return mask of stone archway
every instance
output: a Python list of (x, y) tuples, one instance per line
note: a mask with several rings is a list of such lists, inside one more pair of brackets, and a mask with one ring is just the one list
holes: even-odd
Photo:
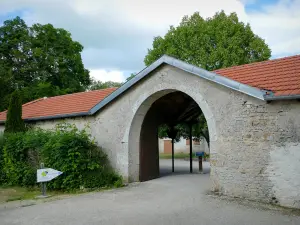
[[(148, 129), (155, 129), (156, 127), (155, 121), (151, 121), (151, 116), (153, 119), (153, 114), (150, 109), (153, 104), (159, 99), (171, 93), (177, 92), (181, 92), (188, 96), (196, 102), (199, 107), (202, 111), (207, 121), (211, 143), (211, 153), (213, 154), (215, 146), (215, 142), (217, 139), (217, 135), (214, 116), (211, 111), (207, 103), (200, 93), (194, 92), (186, 87), (182, 86), (178, 86), (175, 88), (170, 85), (170, 88), (166, 87), (157, 87), (152, 89), (152, 90), (141, 96), (137, 102), (138, 106), (135, 111), (131, 124), (129, 134), (128, 148), (129, 170), (129, 181), (139, 181), (140, 179), (142, 165), (140, 164), (145, 162), (141, 162), (141, 137), (143, 137), (143, 141), (145, 141), (146, 133), (143, 136), (142, 127), (146, 125), (142, 123), (147, 123)], [(153, 168), (152, 169), (153, 173), (148, 175), (149, 179), (157, 177), (158, 171), (157, 172), (158, 166), (155, 162), (154, 163), (155, 159), (151, 159), (148, 166), (152, 163)], [(151, 135), (147, 141), (157, 142), (157, 137)], [(157, 155), (153, 155), (152, 157), (158, 157), (158, 152)], [(144, 151), (144, 153), (148, 150)]]

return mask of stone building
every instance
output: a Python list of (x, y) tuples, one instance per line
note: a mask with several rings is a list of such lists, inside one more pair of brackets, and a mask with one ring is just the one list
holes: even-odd
[[(222, 194), (268, 202), (278, 202), (279, 205), (300, 208), (300, 103), (300, 56), (295, 56), (240, 66), (209, 72), (167, 56), (163, 56), (117, 90), (112, 88), (99, 91), (94, 91), (41, 99), (23, 105), (23, 117), (26, 122), (44, 128), (50, 128), (62, 120), (75, 124), (81, 129), (88, 123), (91, 134), (107, 153), (114, 168), (129, 182), (148, 180), (159, 176), (157, 128), (159, 124), (167, 122), (185, 121), (189, 122), (193, 117), (203, 113), (207, 121), (210, 138), (211, 170), (211, 189)], [(4, 129), (4, 122), (6, 118), (6, 112), (1, 112), (0, 117), (2, 124), (0, 129)]]

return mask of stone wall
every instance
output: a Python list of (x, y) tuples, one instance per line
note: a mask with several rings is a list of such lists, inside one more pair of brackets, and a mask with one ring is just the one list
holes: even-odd
[[(128, 169), (128, 176), (136, 176), (131, 180), (136, 180), (139, 158), (138, 159), (139, 126), (151, 104), (161, 96), (161, 91), (178, 90), (190, 95), (199, 105), (204, 113), (209, 125), (211, 141), (212, 173), (211, 171), (212, 190), (228, 195), (247, 198), (267, 202), (273, 201), (286, 206), (299, 207), (300, 193), (298, 182), (300, 174), (295, 168), (297, 164), (291, 165), (288, 161), (300, 161), (300, 156), (294, 152), (300, 149), (299, 144), (300, 136), (299, 132), (300, 122), (297, 116), (300, 111), (300, 104), (296, 101), (285, 101), (268, 103), (202, 79), (198, 77), (169, 66), (165, 67), (155, 73), (149, 78), (134, 87), (112, 105), (121, 107), (117, 110), (129, 111), (118, 124), (125, 126), (118, 130), (119, 135), (124, 137), (122, 144), (124, 153), (128, 158), (129, 162), (128, 168), (133, 167), (133, 175)], [(131, 128), (136, 133), (128, 138), (127, 133)], [(285, 157), (284, 161), (277, 161), (280, 155)], [(124, 123), (124, 117), (129, 120), (126, 126)], [(131, 146), (127, 155), (127, 145)], [(107, 113), (111, 119), (113, 113)], [(284, 184), (281, 179), (288, 179)], [(134, 122), (138, 125), (130, 127)], [(290, 176), (284, 176), (287, 172)], [(133, 118), (135, 112), (137, 116)], [(294, 171), (291, 173), (286, 171)]]
[[(299, 168), (300, 156), (300, 105), (298, 101), (278, 101), (268, 103), (208, 81), (170, 66), (164, 66), (131, 88), (103, 109), (94, 117), (66, 120), (74, 123), (81, 128), (86, 124), (90, 124), (90, 132), (97, 142), (106, 151), (113, 166), (127, 181), (137, 181), (139, 176), (139, 147), (140, 133), (143, 120), (152, 103), (165, 94), (175, 91), (182, 91), (191, 97), (197, 102), (207, 119), (211, 142), (210, 146), (211, 160), (211, 176), (212, 190), (226, 195), (247, 198), (267, 202), (273, 202), (284, 206), (300, 208), (300, 172)], [(36, 123), (39, 127), (48, 128), (53, 127), (57, 120)]]
[[(214, 150), (215, 154), (212, 154), (212, 171), (211, 175), (213, 183), (213, 190), (221, 193), (227, 195), (242, 197), (269, 202), (278, 202), (282, 205), (300, 208), (299, 199), (299, 188), (297, 192), (296, 190), (299, 186), (300, 174), (296, 169), (296, 163), (292, 163), (300, 160), (299, 153), (300, 148), (299, 141), (300, 134), (299, 133), (300, 125), (299, 120), (296, 116), (300, 113), (300, 108), (298, 102), (282, 102), (266, 103), (237, 93), (235, 100), (228, 104), (227, 112), (219, 114), (216, 119), (218, 135), (218, 140)], [(220, 109), (227, 106), (220, 105)], [(222, 119), (222, 114), (226, 119)]]
[(300, 208), (300, 189), (299, 191), (300, 172), (296, 168), (300, 161), (300, 121), (299, 119), (300, 105), (297, 101), (286, 101), (266, 103), (241, 94), (235, 94), (235, 100), (230, 102), (230, 108), (220, 105), (220, 109), (224, 107), (227, 108), (227, 112), (222, 115), (227, 119), (217, 118), (217, 129), (219, 133), (219, 140), (215, 149), (216, 154), (212, 154), (212, 172), (213, 190), (228, 195), (242, 197), (267, 202), (278, 203), (285, 206)]

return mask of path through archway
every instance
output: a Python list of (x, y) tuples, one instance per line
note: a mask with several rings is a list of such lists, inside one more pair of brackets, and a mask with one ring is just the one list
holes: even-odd
[[(138, 160), (138, 171), (134, 171), (138, 177), (138, 181), (145, 181), (159, 177), (159, 161), (158, 138), (158, 127), (162, 124), (167, 124), (171, 126), (184, 123), (190, 125), (197, 123), (197, 120), (202, 113), (202, 111), (197, 102), (187, 94), (183, 92), (175, 90), (165, 90), (165, 91), (157, 93), (149, 98), (143, 103), (138, 111), (144, 111), (145, 115), (137, 113), (138, 117), (133, 122), (133, 129), (136, 128), (135, 137), (130, 137), (136, 139), (131, 141), (135, 143), (135, 148), (136, 146), (135, 152), (138, 156), (129, 157)], [(138, 121), (140, 124), (140, 129), (137, 129), (138, 125), (137, 126)]]

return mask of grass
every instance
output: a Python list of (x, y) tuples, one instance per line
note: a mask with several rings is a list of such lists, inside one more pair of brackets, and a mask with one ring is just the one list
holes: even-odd
[[(185, 159), (190, 157), (189, 153), (184, 153), (180, 152), (182, 153), (175, 153), (174, 156), (175, 159)], [(160, 153), (159, 158), (164, 159), (172, 159), (172, 154), (170, 153)], [(194, 155), (196, 154), (193, 154), (192, 156), (193, 158), (197, 158), (199, 157)], [(208, 158), (208, 156), (205, 157)]]
[[(34, 199), (38, 196), (41, 195), (41, 191), (39, 187), (33, 188), (17, 187), (3, 186), (1, 187), (0, 188), (0, 204), (6, 202), (8, 202), (20, 200), (25, 200)], [(47, 191), (47, 195), (55, 196), (63, 194), (62, 192), (52, 191)]]
[[(180, 159), (189, 158), (189, 153), (175, 153), (174, 156), (175, 159)], [(170, 153), (162, 153), (158, 156), (162, 159), (170, 159), (172, 158), (172, 154)], [(196, 154), (193, 154), (193, 158), (198, 158), (194, 155)]]
[[(41, 196), (41, 189), (38, 187), (33, 188), (19, 187), (4, 186), (0, 186), (0, 204), (7, 202), (25, 200), (30, 200), (35, 199), (39, 196)], [(81, 194), (91, 192), (98, 192), (108, 190), (113, 188), (111, 187), (102, 187), (104, 188), (87, 189), (79, 190), (75, 190), (71, 192), (68, 192), (47, 190), (47, 195), (53, 199), (61, 198), (66, 197), (73, 195)]]

